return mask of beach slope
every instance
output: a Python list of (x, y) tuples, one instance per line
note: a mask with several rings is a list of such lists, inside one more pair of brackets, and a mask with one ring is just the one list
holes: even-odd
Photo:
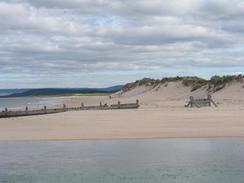
[(0, 140), (59, 140), (82, 139), (116, 139), (139, 138), (195, 137), (244, 137), (244, 116), (243, 83), (235, 82), (216, 92), (212, 93), (213, 98), (217, 103), (219, 107), (193, 108), (185, 108), (184, 105), (190, 95), (199, 96), (203, 96), (207, 94), (204, 87), (192, 92), (190, 87), (183, 86), (181, 82), (177, 81), (155, 87), (145, 86), (138, 87), (126, 92), (120, 92), (113, 95), (111, 100), (109, 97), (97, 97), (85, 96), (68, 101), (68, 105), (78, 106), (82, 102), (88, 105), (101, 102), (114, 103), (120, 100), (122, 103), (139, 99), (141, 105), (140, 109), (126, 110), (90, 111), (75, 111), (55, 114), (36, 116), (13, 118), (0, 119)]

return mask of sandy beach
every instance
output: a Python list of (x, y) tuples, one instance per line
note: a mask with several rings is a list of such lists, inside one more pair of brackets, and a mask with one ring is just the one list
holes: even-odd
[(170, 86), (161, 89), (141, 88), (137, 88), (130, 92), (123, 94), (118, 93), (113, 95), (113, 99), (109, 100), (108, 96), (87, 96), (73, 97), (66, 103), (71, 106), (78, 106), (82, 102), (88, 105), (99, 104), (100, 101), (110, 103), (116, 103), (119, 99), (122, 103), (139, 99), (141, 104), (140, 109), (126, 110), (92, 111), (75, 111), (55, 114), (35, 116), (12, 118), (0, 119), (0, 140), (59, 140), (82, 139), (116, 139), (139, 138), (162, 138), (185, 137), (244, 137), (244, 100), (242, 100), (242, 84), (234, 84), (217, 93), (213, 94), (213, 98), (218, 104), (217, 108), (212, 107), (200, 108), (185, 108), (184, 105), (189, 95), (203, 95), (204, 91), (195, 93), (189, 92), (189, 88), (181, 86), (179, 83), (175, 83)]

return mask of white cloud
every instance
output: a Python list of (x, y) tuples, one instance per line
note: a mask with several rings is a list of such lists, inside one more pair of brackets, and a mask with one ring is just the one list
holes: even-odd
[[(146, 0), (125, 1), (113, 0), (72, 0), (68, 1), (64, 0), (7, 0), (1, 0), (0, 5), (0, 74), (33, 74), (39, 82), (47, 82), (38, 79), (38, 75), (53, 73), (66, 76), (72, 73), (77, 75), (83, 73), (107, 71), (112, 73), (149, 71), (149, 73), (155, 70), (168, 70), (166, 68), (193, 67), (197, 69), (202, 67), (211, 68), (244, 67), (244, 28), (241, 23), (244, 17), (244, 0), (164, 0), (156, 0), (152, 1)], [(119, 76), (114, 73), (114, 77), (120, 80), (123, 74)], [(17, 80), (12, 81), (13, 86)], [(48, 85), (54, 84), (50, 81)], [(3, 83), (0, 87), (4, 87)]]

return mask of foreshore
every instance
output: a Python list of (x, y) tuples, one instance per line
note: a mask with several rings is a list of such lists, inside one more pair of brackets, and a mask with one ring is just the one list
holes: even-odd
[(192, 138), (225, 137), (244, 137), (244, 110), (243, 87), (242, 83), (233, 83), (218, 92), (212, 94), (213, 100), (217, 103), (218, 107), (188, 108), (184, 107), (189, 97), (193, 95), (197, 97), (206, 96), (206, 89), (201, 89), (191, 93), (191, 87), (184, 87), (181, 82), (171, 82), (167, 86), (162, 85), (156, 88), (141, 86), (127, 92), (114, 94), (111, 98), (108, 96), (84, 96), (70, 97), (65, 101), (66, 107), (80, 107), (82, 102), (85, 106), (93, 105), (106, 104), (111, 105), (119, 102), (124, 103), (134, 102), (138, 99), (141, 107), (137, 109), (100, 110), (70, 111), (62, 113), (12, 118), (0, 118), (0, 140), (67, 140), (90, 139), (124, 139), (147, 138)]
[[(146, 138), (176, 138), (191, 137), (198, 138), (207, 137), (244, 137), (244, 108), (242, 104), (234, 104), (232, 101), (227, 104), (220, 104), (218, 108), (209, 107), (203, 108), (183, 108), (184, 101), (172, 100), (162, 100), (152, 105), (145, 100), (139, 109), (108, 111), (74, 111), (56, 114), (50, 114), (46, 115), (22, 117), (14, 118), (0, 119), (0, 140), (67, 140), (90, 139), (123, 139)], [(100, 100), (105, 101), (105, 97), (93, 97), (84, 99), (88, 102), (96, 103)], [(76, 99), (70, 103), (78, 105), (85, 97), (81, 97), (80, 100)], [(125, 99), (127, 102), (129, 99)]]

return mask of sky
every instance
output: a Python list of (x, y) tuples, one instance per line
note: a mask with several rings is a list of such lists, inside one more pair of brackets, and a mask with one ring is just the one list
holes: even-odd
[(146, 77), (160, 78), (171, 76), (177, 76), (196, 75), (207, 79), (213, 75), (240, 74), (244, 73), (244, 0), (107, 0), (0, 0), (0, 88), (30, 88), (53, 87), (103, 87), (122, 84)]

